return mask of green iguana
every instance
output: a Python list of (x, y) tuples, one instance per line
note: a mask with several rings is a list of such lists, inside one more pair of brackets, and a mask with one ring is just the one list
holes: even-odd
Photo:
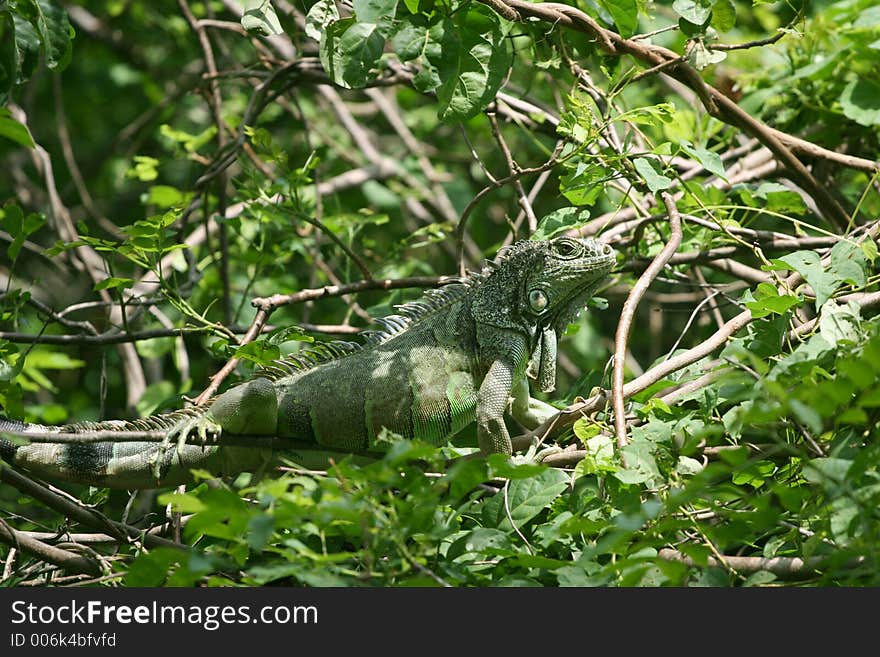
[(594, 240), (563, 237), (547, 241), (521, 241), (502, 251), (479, 273), (473, 272), (396, 309), (400, 313), (376, 320), (382, 330), (364, 332), (365, 345), (334, 341), (272, 363), (203, 406), (135, 420), (72, 424), (58, 427), (22, 423), (0, 418), (0, 432), (45, 437), (51, 433), (126, 432), (161, 430), (167, 435), (164, 443), (106, 441), (81, 443), (37, 442), (16, 445), (0, 437), (0, 458), (17, 467), (22, 467), (42, 477), (110, 487), (143, 488), (172, 485), (188, 480), (190, 468), (202, 468), (218, 474), (232, 474), (260, 467), (266, 460), (265, 449), (186, 443), (187, 435), (194, 431), (205, 441), (207, 434), (270, 435), (294, 439), (341, 451), (369, 451), (384, 428), (402, 436), (438, 443), (475, 421), (480, 452), (512, 454), (511, 440), (503, 418), (506, 411), (530, 430), (557, 412), (555, 408), (530, 396), (528, 378), (534, 378), (540, 391), (554, 390), (558, 338), (611, 270), (616, 258), (611, 247)]

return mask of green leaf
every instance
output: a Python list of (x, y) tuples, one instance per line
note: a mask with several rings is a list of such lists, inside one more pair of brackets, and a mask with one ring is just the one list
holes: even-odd
[(646, 158), (636, 158), (633, 162), (636, 171), (643, 177), (651, 192), (656, 192), (667, 189), (673, 185), (674, 181), (658, 172), (653, 161)]
[(438, 65), (439, 74), (442, 84), (437, 90), (439, 106), (438, 116), (444, 121), (449, 122), (464, 121), (478, 114), (493, 100), (505, 77), (512, 62), (512, 54), (504, 31), (496, 14), (486, 7), (479, 6), (468, 9), (464, 19), (458, 19), (456, 39), (445, 38), (442, 45), (442, 58)]
[(839, 99), (844, 115), (848, 118), (863, 126), (873, 126), (880, 125), (880, 84), (870, 79), (864, 78), (859, 78), (847, 84)]
[(771, 270), (789, 269), (798, 272), (813, 289), (816, 295), (816, 309), (820, 309), (835, 291), (837, 284), (836, 278), (823, 269), (819, 256), (816, 252), (803, 250), (788, 254), (780, 258), (771, 260), (771, 265), (763, 268)]
[(378, 64), (384, 49), (385, 39), (376, 25), (369, 23), (356, 23), (353, 17), (332, 22), (322, 34), (320, 49), (320, 58), (325, 71), (336, 84), (345, 88), (361, 88), (374, 78), (374, 70)]
[(675, 120), (676, 116), (676, 112), (675, 105), (671, 103), (658, 103), (660, 104), (636, 107), (625, 112), (615, 117), (613, 121), (618, 122), (623, 121), (646, 125), (658, 125), (661, 123), (669, 123)]
[(142, 195), (141, 199), (144, 204), (155, 205), (162, 209), (182, 206), (187, 203), (191, 195), (183, 192), (174, 187), (165, 185), (155, 185), (150, 187), (148, 193)]
[(438, 68), (443, 60), (443, 53), (455, 52), (460, 46), (460, 41), (457, 35), (455, 24), (449, 18), (442, 18), (432, 23), (422, 16), (414, 16), (406, 22), (392, 38), (392, 47), (403, 62), (411, 62), (419, 68), (413, 78), (413, 86), (422, 93), (434, 92), (442, 83)]
[(96, 291), (129, 287), (135, 282), (131, 278), (109, 277), (98, 282), (93, 286), (93, 290)]
[(283, 34), (283, 30), (270, 0), (244, 0), (244, 11), (240, 22), (242, 26), (246, 31), (267, 36)]
[(158, 502), (163, 505), (171, 505), (173, 510), (182, 513), (194, 513), (202, 511), (207, 508), (204, 502), (192, 493), (184, 493), (169, 492), (158, 495)]
[(268, 514), (257, 514), (250, 517), (248, 524), (247, 543), (252, 550), (259, 551), (263, 549), (268, 543), (273, 534), (274, 526), (274, 518)]
[(637, 0), (599, 0), (601, 6), (605, 8), (614, 20), (620, 34), (627, 38), (635, 34), (638, 27), (638, 4)]
[(828, 270), (831, 275), (840, 282), (846, 282), (858, 287), (865, 286), (867, 282), (868, 266), (866, 255), (861, 245), (845, 241), (840, 241), (832, 247), (830, 255), (830, 264)]
[(72, 50), (71, 38), (73, 33), (66, 11), (59, 4), (45, 0), (31, 0), (30, 5), (31, 9), (30, 16), (31, 23), (35, 26), (44, 50), (46, 64), (50, 69), (62, 71), (69, 61)]
[(4, 107), (0, 107), (0, 137), (4, 137), (11, 140), (16, 143), (29, 148), (34, 148), (35, 144), (28, 128), (12, 117), (10, 110)]
[(697, 40), (694, 44), (689, 54), (689, 60), (697, 70), (702, 71), (711, 65), (719, 63), (725, 60), (727, 56), (727, 52), (720, 50), (713, 50), (705, 45), (702, 40)]
[[(21, 355), (19, 349), (14, 345), (4, 340), (0, 340), (0, 382), (9, 382), (16, 378), (21, 372), (26, 362), (26, 357)], [(0, 395), (0, 401), (10, 401), (3, 399), (3, 395)], [(19, 397), (21, 391), (17, 391)]]
[(5, 105), (8, 101), (9, 95), (18, 78), (18, 70), (15, 25), (12, 14), (0, 10), (0, 105)]
[(781, 315), (796, 305), (801, 301), (795, 296), (791, 295), (780, 295), (776, 287), (770, 283), (762, 282), (756, 288), (752, 301), (746, 301), (745, 306), (751, 311), (754, 318), (761, 318), (773, 313)]
[(584, 441), (584, 446), (587, 453), (583, 460), (576, 465), (576, 475), (593, 474), (601, 474), (615, 472), (618, 468), (615, 458), (614, 449), (614, 441), (610, 436), (604, 435), (598, 435)]
[(754, 192), (744, 189), (743, 192), (750, 192), (743, 195), (745, 200), (749, 199), (750, 194), (757, 198), (766, 200), (765, 209), (774, 212), (781, 213), (804, 214), (806, 207), (802, 197), (797, 193), (778, 183), (770, 182), (764, 182)]
[(638, 484), (658, 481), (661, 477), (653, 452), (654, 447), (646, 441), (634, 441), (622, 449), (622, 453), (627, 466), (614, 472), (613, 476), (625, 484)]
[(46, 221), (43, 215), (32, 213), (26, 216), (16, 204), (10, 204), (0, 210), (0, 224), (13, 238), (7, 249), (7, 254), (11, 262), (15, 262), (27, 238), (42, 227)]
[(397, 0), (354, 0), (353, 4), (354, 12), (358, 22), (365, 23), (375, 24), (382, 36), (388, 37), (391, 33), (397, 5)]
[[(174, 397), (176, 391), (174, 385), (169, 381), (159, 381), (148, 386), (138, 400), (136, 407), (138, 412), (142, 417), (153, 414), (160, 407)], [(142, 355), (140, 348), (137, 352)]]
[(511, 519), (516, 527), (521, 529), (544, 509), (569, 486), (569, 477), (560, 470), (549, 468), (532, 477), (509, 481), (506, 494), (501, 490), (484, 508), (484, 518), (499, 529), (507, 531), (512, 530)]
[(829, 344), (836, 345), (843, 341), (857, 345), (861, 338), (859, 305), (853, 303), (842, 305), (833, 301), (825, 304), (822, 308), (819, 320), (819, 333)]
[(255, 584), (259, 585), (263, 585), (280, 579), (302, 575), (303, 571), (303, 565), (297, 562), (291, 563), (273, 563), (265, 565), (259, 565), (252, 567), (247, 570), (248, 577), (252, 579)]
[(711, 25), (720, 32), (727, 31), (733, 28), (736, 23), (736, 8), (732, 0), (715, 0), (712, 11)]
[(870, 6), (860, 13), (858, 17), (853, 24), (853, 28), (859, 30), (863, 29), (868, 30), (874, 30), (880, 26), (880, 5), (873, 6)]
[(708, 171), (727, 181), (726, 171), (720, 156), (716, 153), (702, 147), (694, 147), (689, 141), (683, 140), (680, 143), (683, 150), (693, 157)]
[(559, 568), (554, 571), (556, 575), (559, 586), (564, 587), (578, 587), (595, 586), (595, 582), (586, 571), (585, 569), (574, 565), (569, 566), (564, 566)]
[(240, 347), (235, 351), (234, 356), (236, 358), (249, 360), (260, 365), (264, 365), (280, 358), (280, 350), (278, 346), (265, 340), (256, 340)]
[(704, 25), (710, 18), (712, 11), (713, 0), (674, 0), (672, 7), (682, 18), (695, 25)]
[(835, 52), (818, 54), (807, 61), (811, 62), (794, 70), (788, 79), (793, 81), (804, 78), (808, 78), (816, 80), (823, 80), (832, 76), (841, 53)]
[(525, 462), (527, 463), (512, 463), (508, 457), (502, 454), (492, 454), (487, 459), (492, 476), (516, 480), (530, 478), (545, 471), (547, 466), (537, 463)]
[(455, 541), (449, 548), (446, 555), (446, 559), (453, 560), (467, 554), (476, 554), (495, 553), (499, 551), (508, 551), (512, 549), (511, 540), (506, 533), (495, 528), (476, 528)]
[(773, 582), (777, 580), (777, 576), (771, 572), (762, 570), (753, 573), (743, 582), (742, 586), (749, 587), (762, 586)]
[(820, 484), (824, 484), (829, 481), (843, 483), (846, 479), (847, 474), (853, 465), (853, 461), (846, 459), (830, 457), (823, 457), (810, 460), (804, 467), (803, 472), (804, 478), (811, 483)]
[(592, 438), (601, 432), (601, 428), (598, 424), (591, 422), (584, 418), (579, 418), (574, 424), (572, 428), (577, 438), (583, 443)]
[(755, 489), (761, 488), (769, 477), (771, 477), (776, 469), (776, 466), (771, 462), (767, 460), (761, 460), (747, 465), (739, 471), (734, 473), (731, 478), (732, 482), (737, 485), (748, 485)]
[(589, 219), (590, 213), (588, 209), (573, 207), (565, 207), (554, 211), (541, 219), (535, 232), (530, 239), (535, 240), (547, 240), (567, 230), (581, 226)]
[(133, 587), (143, 587), (158, 586), (164, 583), (175, 564), (179, 564), (181, 560), (185, 558), (186, 553), (178, 549), (167, 547), (159, 547), (146, 552), (141, 552), (125, 573), (124, 581), (126, 586)]
[(878, 256), (878, 249), (877, 244), (874, 240), (869, 238), (861, 242), (860, 247), (864, 256), (872, 265)]
[(693, 475), (698, 473), (703, 470), (703, 464), (695, 459), (685, 456), (680, 456), (676, 468), (676, 472), (683, 475)]
[(314, 339), (312, 336), (305, 334), (301, 327), (294, 325), (277, 327), (269, 332), (264, 334), (265, 339), (272, 344), (279, 345), (292, 341), (313, 343)]
[(158, 159), (148, 156), (133, 156), (134, 165), (126, 171), (126, 175), (142, 181), (149, 181), (154, 180), (158, 177), (158, 173), (157, 169), (160, 163)]
[(17, 68), (17, 76), (16, 83), (20, 84), (28, 80), (40, 62), (40, 38), (34, 26), (17, 14), (13, 14), (15, 45)]
[(560, 191), (569, 202), (576, 206), (585, 206), (593, 204), (604, 190), (604, 184), (612, 178), (604, 167), (585, 161), (578, 161), (575, 166), (566, 166), (566, 171), (560, 178)]
[[(196, 152), (203, 146), (209, 143), (215, 138), (217, 130), (216, 125), (211, 125), (197, 135), (193, 135), (182, 130), (173, 127), (167, 124), (162, 124), (159, 130), (162, 137), (182, 146), (187, 153), (192, 153)], [(253, 131), (247, 131), (251, 134), (249, 136), (253, 135)]]
[(823, 424), (821, 415), (813, 408), (797, 399), (793, 398), (789, 400), (789, 405), (793, 414), (798, 421), (805, 426), (812, 432), (817, 435), (821, 433), (823, 429)]

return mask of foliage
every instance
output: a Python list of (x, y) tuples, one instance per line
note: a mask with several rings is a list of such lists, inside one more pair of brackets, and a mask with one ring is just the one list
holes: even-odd
[[(226, 385), (305, 342), (347, 335), (419, 291), (382, 290), (375, 280), (450, 274), (516, 239), (542, 239), (572, 231), (605, 239), (621, 253), (618, 270), (591, 312), (568, 330), (554, 404), (568, 407), (612, 384), (606, 363), (627, 292), (673, 236), (667, 199), (683, 220), (681, 243), (638, 307), (627, 348), (627, 381), (648, 381), (627, 395), (627, 445), (618, 448), (610, 403), (552, 436), (574, 456), (551, 467), (456, 459), (476, 442), (467, 431), (447, 447), (399, 441), (371, 464), (341, 455), (323, 472), (297, 465), (217, 483), (205, 472), (184, 492), (124, 494), (80, 487), (73, 492), (109, 516), (143, 528), (159, 526), (164, 505), (184, 516), (182, 539), (192, 550), (115, 544), (103, 585), (716, 586), (789, 583), (876, 585), (880, 538), (880, 318), (877, 314), (880, 114), (880, 12), (872, 0), (754, 3), (743, 0), (602, 0), (572, 4), (569, 14), (517, 13), (502, 0), (401, 0), (122, 3), (110, 0), (63, 6), (55, 0), (0, 1), (0, 172), (0, 238), (7, 244), (0, 265), (0, 406), (6, 416), (46, 423), (139, 415), (178, 407), (232, 356), (241, 360)], [(20, 531), (86, 531), (4, 485), (0, 490), (3, 519)], [(272, 308), (274, 329), (243, 345), (240, 339), (257, 316), (251, 300), (366, 279), (358, 298), (325, 292)], [(17, 554), (3, 584), (69, 582), (36, 557)], [(744, 312), (738, 331), (697, 354)]]

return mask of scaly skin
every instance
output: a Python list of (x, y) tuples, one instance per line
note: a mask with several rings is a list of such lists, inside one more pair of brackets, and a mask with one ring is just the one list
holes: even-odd
[(228, 475), (266, 463), (266, 449), (184, 444), (190, 432), (278, 436), (343, 451), (370, 451), (383, 430), (438, 444), (475, 421), (480, 452), (511, 454), (511, 440), (504, 420), (505, 412), (531, 430), (557, 412), (555, 408), (530, 396), (528, 378), (534, 378), (542, 392), (554, 389), (558, 338), (612, 269), (615, 254), (611, 248), (591, 239), (560, 238), (548, 241), (520, 242), (501, 253), (487, 270), (426, 294), (420, 301), (400, 306), (400, 314), (378, 320), (385, 330), (368, 334), (366, 346), (330, 342), (311, 354), (294, 356), (269, 367), (214, 399), (206, 409), (193, 409), (131, 422), (111, 422), (53, 427), (0, 423), (0, 430), (37, 433), (160, 428), (168, 432), (164, 444), (102, 442), (78, 445), (39, 443), (15, 447), (0, 438), (0, 458), (46, 477), (113, 487), (145, 488), (185, 481), (190, 468), (197, 467)]

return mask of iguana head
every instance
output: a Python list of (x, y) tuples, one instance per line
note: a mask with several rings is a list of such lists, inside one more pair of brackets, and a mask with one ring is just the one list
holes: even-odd
[(479, 286), (479, 299), (473, 304), (476, 321), (507, 328), (532, 330), (550, 328), (560, 332), (579, 314), (594, 291), (608, 275), (615, 262), (615, 252), (611, 247), (594, 239), (561, 237), (544, 241), (521, 241), (499, 253), (484, 284)]
[(551, 240), (520, 242), (499, 253), (488, 274), (475, 289), (475, 297), (471, 306), (478, 333), (486, 333), (480, 326), (508, 329), (528, 336), (530, 353), (529, 376), (536, 379), (541, 390), (550, 391), (555, 386), (556, 339), (583, 309), (596, 289), (607, 276), (615, 263), (615, 252), (611, 247), (593, 239), (562, 237)]
[(615, 263), (615, 252), (610, 246), (593, 239), (578, 239), (567, 237), (561, 237), (547, 241), (534, 243), (540, 245), (532, 258), (533, 271), (526, 275), (519, 305), (523, 316), (533, 318), (539, 327), (551, 327), (560, 333), (577, 317), (597, 288), (605, 279)]

